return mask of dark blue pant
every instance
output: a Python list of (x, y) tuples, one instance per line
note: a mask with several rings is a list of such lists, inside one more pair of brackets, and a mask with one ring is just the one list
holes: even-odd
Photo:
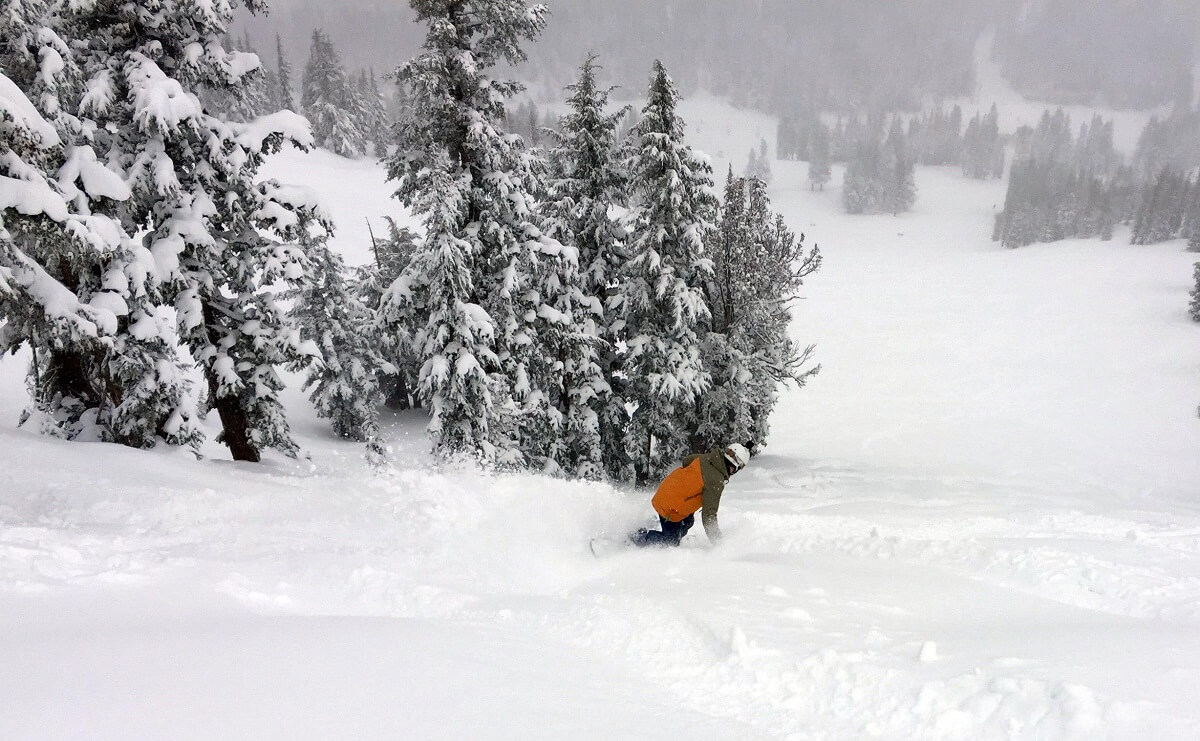
[(661, 531), (640, 529), (630, 536), (630, 542), (639, 547), (674, 547), (679, 545), (681, 540), (694, 523), (694, 515), (690, 515), (679, 522), (672, 522), (659, 516)]

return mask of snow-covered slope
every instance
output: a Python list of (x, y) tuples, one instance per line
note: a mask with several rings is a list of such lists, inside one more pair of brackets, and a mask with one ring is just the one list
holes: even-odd
[[(775, 162), (774, 204), (825, 253), (826, 262), (796, 306), (796, 338), (817, 343), (822, 375), (781, 402), (768, 451), (730, 483), (721, 514), (728, 541), (717, 550), (695, 533), (676, 551), (590, 555), (589, 536), (623, 532), (650, 520), (647, 494), (542, 478), (437, 470), (427, 455), (419, 416), (385, 418), (393, 465), (380, 473), (367, 469), (358, 447), (334, 440), (297, 390), (285, 398), (308, 459), (229, 463), (214, 444), (207, 459), (51, 440), (12, 427), (23, 400), (22, 357), (0, 359), (0, 726), (2, 739), (657, 738), (741, 739), (954, 738), (1190, 739), (1200, 735), (1200, 446), (1200, 328), (1185, 315), (1192, 256), (1177, 243), (1150, 248), (1082, 241), (1003, 252), (987, 240), (1003, 186), (964, 180), (952, 170), (920, 170), (918, 209), (900, 218), (841, 215), (836, 184), (822, 194), (807, 190), (804, 165)], [(273, 161), (270, 173), (316, 186), (341, 224), (335, 245), (357, 263), (369, 258), (364, 217), (399, 212), (375, 164), (290, 152)], [(700, 99), (682, 110), (699, 144), (741, 163), (750, 144), (774, 132), (769, 119)]]
[(811, 282), (797, 312), (797, 337), (817, 342), (825, 373), (795, 399), (792, 415), (779, 415), (776, 448), (796, 439), (796, 452), (823, 458), (864, 458), (888, 464), (1020, 476), (1127, 497), (1152, 493), (1191, 499), (1200, 480), (1200, 422), (1200, 328), (1186, 316), (1193, 256), (1179, 242), (1146, 247), (1130, 247), (1126, 230), (1110, 242), (1076, 240), (1004, 252), (987, 240), (993, 212), (1003, 201), (1003, 184), (965, 180), (950, 170), (921, 170), (917, 176), (921, 194), (914, 214), (853, 218), (841, 214), (839, 192), (801, 193), (785, 184), (800, 182), (804, 164), (776, 163), (784, 184), (775, 197), (784, 214), (823, 248), (825, 267)]
[(392, 196), (394, 189), (386, 183), (386, 170), (371, 159), (350, 159), (339, 157), (326, 150), (317, 149), (305, 155), (292, 151), (270, 159), (262, 171), (263, 178), (273, 178), (285, 183), (302, 183), (310, 186), (320, 193), (322, 205), (336, 224), (335, 242), (349, 266), (357, 266), (373, 261), (372, 237), (386, 239), (388, 234), (385, 216), (393, 218), (399, 226), (416, 227), (403, 207)]

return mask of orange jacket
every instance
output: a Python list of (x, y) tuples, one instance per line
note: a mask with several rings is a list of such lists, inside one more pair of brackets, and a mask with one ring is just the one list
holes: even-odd
[(706, 530), (715, 526), (715, 516), (727, 477), (721, 451), (715, 450), (707, 453), (691, 456), (685, 459), (683, 465), (673, 470), (660, 484), (652, 500), (653, 507), (660, 516), (672, 522), (679, 522), (703, 508)]
[(701, 509), (704, 483), (700, 468), (700, 462), (697, 457), (689, 465), (674, 469), (660, 484), (652, 501), (653, 507), (660, 516), (672, 522), (678, 522)]

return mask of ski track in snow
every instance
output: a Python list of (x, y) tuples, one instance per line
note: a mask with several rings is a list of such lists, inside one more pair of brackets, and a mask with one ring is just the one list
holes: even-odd
[[(1200, 389), (1200, 352), (1184, 313), (1189, 258), (1173, 246), (1145, 248), (1077, 242), (1007, 253), (988, 247), (989, 206), (1003, 195), (1000, 183), (971, 183), (946, 170), (921, 170), (918, 211), (900, 218), (839, 215), (836, 188), (809, 194), (802, 165), (775, 162), (774, 204), (826, 251), (826, 269), (812, 278), (796, 314), (797, 339), (816, 342), (825, 370), (802, 392), (785, 394), (768, 452), (731, 483), (721, 515), (728, 541), (716, 550), (696, 531), (679, 550), (590, 555), (588, 537), (625, 532), (648, 521), (647, 495), (600, 485), (437, 469), (426, 455), (419, 417), (387, 419), (393, 464), (373, 473), (355, 446), (334, 441), (293, 384), (284, 402), (310, 459), (234, 465), (211, 443), (207, 459), (52, 440), (9, 426), (21, 404), (22, 357), (0, 359), (0, 472), (0, 653), (17, 658), (1, 689), (0, 737), (99, 738), (267, 738), (388, 737), (389, 721), (416, 737), (519, 738), (564, 731), (575, 738), (900, 739), (1191, 739), (1200, 733), (1200, 510), (1188, 495), (1200, 488), (1193, 411)], [(80, 701), (139, 672), (166, 687), (146, 690), (167, 706), (186, 692), (152, 667), (172, 654), (170, 639), (199, 646), (182, 656), (253, 654), (265, 674), (214, 674), (212, 702), (233, 676), (282, 683), (282, 701), (252, 694), (251, 709), (216, 703), (247, 724), (233, 727), (198, 705), (188, 734), (153, 713), (138, 726)], [(357, 263), (367, 258), (362, 202), (395, 210), (374, 163), (289, 153), (271, 162), (272, 176), (347, 184), (328, 193), (328, 207), (343, 226), (334, 243)], [(683, 112), (701, 142), (733, 160), (774, 128), (768, 118), (701, 99)], [(305, 692), (270, 672), (307, 670), (279, 659), (302, 643), (339, 682), (334, 694), (361, 691), (374, 701), (357, 720), (344, 698), (309, 698), (308, 716), (286, 704)], [(444, 692), (461, 693), (484, 707), (447, 713)], [(53, 678), (81, 672), (97, 682), (77, 691)], [(494, 718), (485, 699), (502, 683), (512, 684)], [(403, 716), (388, 711), (389, 691), (408, 699)], [(358, 657), (340, 673), (335, 655)]]

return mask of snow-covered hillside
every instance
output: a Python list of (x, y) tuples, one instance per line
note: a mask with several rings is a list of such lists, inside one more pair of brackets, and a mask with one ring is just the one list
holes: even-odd
[[(842, 215), (837, 183), (821, 194), (808, 191), (803, 164), (774, 162), (774, 205), (826, 255), (795, 309), (797, 340), (816, 343), (822, 374), (779, 404), (768, 451), (729, 484), (721, 513), (727, 542), (713, 550), (700, 532), (675, 551), (591, 556), (589, 537), (623, 532), (650, 520), (646, 493), (536, 477), (439, 470), (428, 457), (419, 415), (384, 418), (392, 465), (380, 473), (367, 468), (359, 446), (334, 440), (294, 385), (284, 400), (308, 458), (235, 465), (213, 444), (207, 458), (52, 440), (13, 427), (24, 400), (22, 357), (0, 359), (0, 712), (0, 739), (501, 739), (1196, 738), (1200, 733), (1200, 442), (1200, 328), (1185, 315), (1192, 261), (1179, 242), (1149, 248), (1084, 240), (1003, 252), (987, 239), (1004, 186), (965, 180), (953, 170), (919, 169), (917, 209), (899, 218)], [(340, 223), (335, 245), (354, 264), (370, 259), (365, 218), (402, 213), (374, 163), (289, 152), (272, 161), (268, 172), (316, 187)], [(682, 108), (696, 144), (739, 169), (750, 146), (775, 132), (771, 119), (701, 99)]]

